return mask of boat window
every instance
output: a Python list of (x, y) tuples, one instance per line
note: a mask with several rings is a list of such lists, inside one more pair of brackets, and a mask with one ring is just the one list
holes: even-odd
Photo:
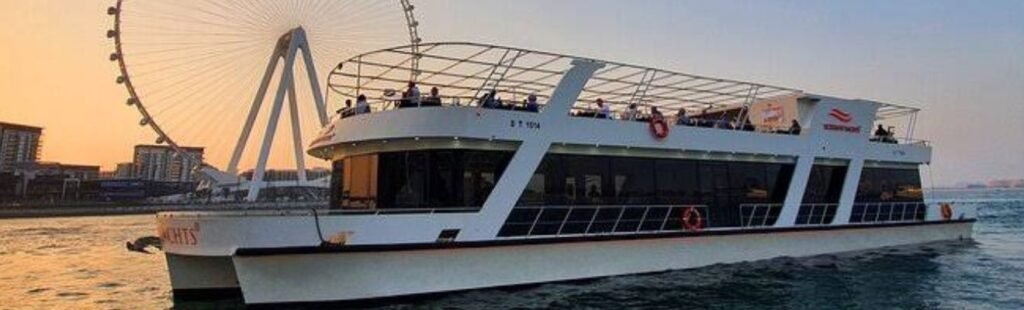
[(569, 204), (588, 205), (598, 205), (610, 203), (608, 188), (606, 183), (608, 172), (608, 158), (596, 156), (573, 156), (571, 160), (567, 158), (562, 163), (566, 165), (566, 177), (565, 181), (567, 192), (567, 199)]
[(808, 204), (821, 204), (825, 203), (829, 204), (838, 203), (840, 198), (847, 170), (846, 166), (832, 166), (816, 165), (812, 167), (802, 202)]
[(643, 158), (633, 158), (620, 157), (611, 159), (611, 171), (613, 184), (615, 203), (627, 205), (642, 204), (649, 204), (655, 202), (655, 179), (654, 160)]
[[(559, 233), (555, 228), (560, 226), (561, 234), (592, 233), (618, 231), (645, 230), (681, 229), (678, 222), (667, 218), (677, 219), (681, 215), (679, 207), (689, 205), (707, 205), (705, 219), (708, 227), (735, 227), (740, 225), (740, 203), (764, 203), (779, 204), (784, 201), (795, 165), (778, 163), (732, 162), (553, 154), (547, 154), (535, 172), (506, 225), (501, 230), (501, 236), (541, 235)], [(549, 208), (569, 208), (567, 212), (541, 213)], [(775, 208), (771, 216), (777, 218), (779, 209)], [(565, 225), (556, 225), (555, 221), (562, 221)]]
[(487, 198), (511, 157), (511, 152), (463, 150), (433, 150), (427, 151), (392, 152), (378, 154), (353, 156), (334, 163), (335, 172), (332, 176), (332, 183), (335, 189), (332, 193), (332, 207), (346, 209), (399, 209), (480, 207)]
[(343, 165), (343, 178), (341, 182), (343, 204), (344, 202), (350, 209), (371, 209), (376, 207), (376, 200), (378, 177), (377, 169), (378, 155), (363, 155), (348, 158)]
[(919, 202), (923, 201), (923, 195), (921, 187), (921, 179), (918, 169), (876, 168), (872, 167), (863, 169), (858, 188), (856, 202), (884, 202), (888, 201), (905, 202)]
[(693, 161), (675, 160), (656, 160), (655, 176), (657, 204), (699, 204), (701, 195), (699, 189), (699, 183), (697, 167), (697, 163)]

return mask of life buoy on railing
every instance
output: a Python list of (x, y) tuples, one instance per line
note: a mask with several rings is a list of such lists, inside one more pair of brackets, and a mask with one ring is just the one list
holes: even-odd
[(696, 208), (691, 206), (686, 208), (683, 212), (681, 218), (682, 227), (688, 231), (700, 231), (704, 226), (704, 222), (701, 214)]
[(944, 203), (940, 204), (940, 211), (941, 215), (944, 220), (951, 220), (953, 215), (952, 210), (952, 208), (949, 203)]
[(669, 133), (670, 128), (666, 122), (663, 117), (652, 117), (649, 123), (649, 128), (652, 134), (658, 139), (663, 139), (667, 137)]

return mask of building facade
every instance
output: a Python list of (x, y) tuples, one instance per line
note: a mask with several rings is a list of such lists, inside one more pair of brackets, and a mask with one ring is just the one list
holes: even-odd
[(10, 171), (16, 163), (30, 163), (35, 162), (39, 159), (42, 131), (43, 128), (17, 124), (0, 122), (0, 171)]
[(179, 154), (172, 148), (168, 146), (150, 145), (136, 145), (134, 152), (133, 168), (132, 172), (134, 178), (151, 181), (178, 182), (190, 182), (195, 181), (197, 176), (194, 173), (194, 169), (201, 164), (203, 159), (204, 149), (197, 147), (182, 147), (184, 154)]

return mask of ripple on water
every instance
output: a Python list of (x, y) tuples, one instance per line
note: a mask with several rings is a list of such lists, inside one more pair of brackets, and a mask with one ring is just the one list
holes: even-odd
[(124, 286), (124, 284), (115, 282), (106, 282), (98, 285), (97, 286), (97, 287), (106, 289), (110, 289), (119, 288)]
[(75, 292), (71, 291), (73, 292), (62, 292), (55, 294), (59, 297), (63, 298), (67, 298), (78, 299), (87, 297), (90, 295), (87, 293), (79, 292)]

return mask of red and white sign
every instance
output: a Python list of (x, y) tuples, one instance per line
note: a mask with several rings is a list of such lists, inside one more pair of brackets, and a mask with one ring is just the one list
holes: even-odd
[(842, 110), (837, 108), (832, 108), (828, 115), (835, 121), (838, 121), (838, 124), (834, 123), (831, 124), (827, 123), (823, 125), (825, 130), (853, 133), (861, 133), (861, 126), (849, 125), (848, 124), (854, 121), (853, 115), (848, 112)]
[(835, 119), (843, 123), (848, 123), (852, 121), (853, 119), (852, 115), (846, 112), (839, 109), (833, 108), (832, 110), (831, 108), (830, 116), (831, 116)]
[(768, 124), (776, 124), (781, 122), (784, 117), (784, 110), (782, 106), (776, 106), (769, 104), (762, 112), (762, 122)]

